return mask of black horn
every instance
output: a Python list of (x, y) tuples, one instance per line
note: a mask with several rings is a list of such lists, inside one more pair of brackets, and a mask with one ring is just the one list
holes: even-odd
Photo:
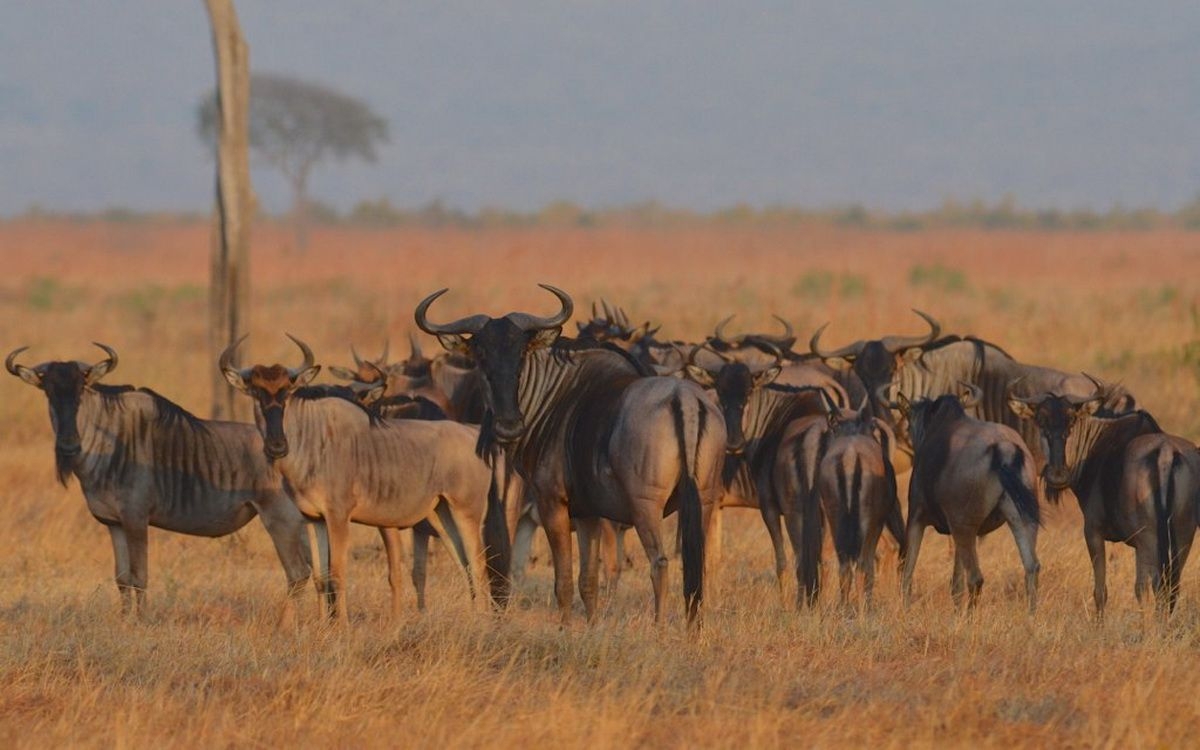
[(827, 322), (816, 330), (810, 340), (810, 348), (811, 352), (822, 359), (844, 358), (857, 356), (860, 352), (867, 342), (861, 340), (836, 350), (823, 350), (820, 346), (820, 339), (822, 334), (830, 323)]
[(570, 296), (565, 292), (551, 285), (539, 283), (538, 286), (554, 294), (558, 299), (561, 306), (559, 313), (550, 317), (539, 317), (524, 313), (513, 313), (508, 316), (509, 320), (525, 331), (544, 330), (556, 328), (564, 324), (573, 314), (574, 305)]
[(909, 336), (889, 336), (881, 339), (881, 343), (888, 352), (894, 354), (903, 349), (922, 346), (929, 344), (936, 340), (941, 331), (941, 326), (934, 318), (919, 310), (913, 309), (913, 312), (925, 320), (931, 329), (927, 335)]
[(435, 336), (441, 335), (476, 334), (489, 320), (488, 316), (481, 314), (465, 317), (447, 324), (439, 324), (431, 323), (427, 317), (427, 311), (434, 301), (447, 292), (449, 288), (444, 288), (429, 295), (420, 302), (414, 312), (414, 318), (417, 325), (422, 331)]
[(28, 346), (22, 346), (12, 351), (6, 358), (5, 363), (7, 371), (14, 376), (20, 376), (15, 361), (18, 356), (29, 348)]
[(287, 336), (301, 349), (304, 359), (302, 363), (298, 368), (289, 368), (289, 375), (294, 378), (303, 372), (311, 368), (315, 365), (315, 358), (311, 349), (302, 341), (288, 333)]
[(233, 367), (233, 355), (235, 351), (248, 336), (246, 333), (229, 345), (221, 354), (218, 362), (219, 368), (223, 373), (231, 373), (243, 379), (249, 374), (249, 368), (239, 370)]

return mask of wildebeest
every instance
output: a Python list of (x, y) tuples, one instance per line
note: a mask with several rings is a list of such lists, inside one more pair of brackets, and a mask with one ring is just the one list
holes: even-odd
[(54, 436), (57, 477), (66, 486), (72, 473), (78, 478), (90, 513), (109, 530), (115, 561), (115, 576), (124, 611), (142, 612), (148, 583), (148, 526), (191, 535), (217, 537), (239, 530), (258, 514), (272, 540), (287, 577), (288, 593), (282, 619), (292, 618), (292, 602), (311, 575), (311, 563), (303, 517), (284, 493), (279, 476), (271, 470), (257, 446), (259, 439), (254, 425), (199, 419), (151, 389), (103, 385), (98, 381), (118, 366), (118, 356), (112, 348), (96, 343), (108, 356), (98, 363), (51, 361), (29, 368), (15, 361), (27, 347), (17, 348), (6, 357), (6, 370), (46, 394)]
[(1051, 499), (1069, 487), (1076, 496), (1084, 516), (1084, 535), (1094, 571), (1094, 599), (1098, 616), (1103, 617), (1107, 595), (1104, 542), (1123, 542), (1135, 548), (1137, 569), (1135, 592), (1140, 603), (1151, 588), (1168, 611), (1174, 608), (1181, 574), (1196, 530), (1196, 504), (1200, 499), (1200, 456), (1191, 441), (1164, 433), (1150, 414), (1142, 410), (1119, 416), (1102, 416), (1103, 394), (1086, 397), (1045, 393), (1035, 397), (1012, 396), (1009, 404), (1015, 414), (1036, 424), (1047, 461), (1043, 475)]
[(932, 525), (940, 533), (953, 536), (955, 559), (951, 590), (955, 605), (961, 605), (965, 592), (969, 608), (977, 603), (983, 582), (976, 551), (976, 539), (1007, 523), (1013, 534), (1024, 567), (1027, 602), (1031, 614), (1036, 608), (1039, 564), (1036, 554), (1036, 537), (1041, 518), (1035, 489), (1033, 458), (1018, 434), (1007, 426), (975, 419), (964, 412), (978, 400), (978, 388), (965, 384), (966, 394), (911, 401), (901, 391), (897, 406), (907, 419), (914, 455), (909, 491), (906, 556), (901, 580), (905, 602), (911, 601), (912, 578), (926, 526)]
[(864, 602), (870, 606), (874, 587), (877, 543), (884, 527), (889, 529), (899, 544), (899, 560), (903, 564), (905, 556), (905, 533), (896, 484), (896, 475), (890, 460), (892, 437), (889, 425), (875, 416), (874, 408), (865, 400), (857, 410), (842, 410), (832, 403), (827, 404), (828, 429), (821, 434), (816, 485), (823, 515), (828, 522), (839, 564), (840, 594), (842, 604), (848, 604), (856, 566), (862, 572)]
[(433, 381), (433, 362), (423, 356), (418, 339), (410, 334), (410, 355), (407, 359), (394, 363), (387, 363), (388, 347), (386, 343), (380, 357), (374, 360), (362, 359), (351, 346), (351, 353), (355, 363), (353, 368), (334, 366), (329, 369), (334, 376), (356, 384), (369, 385), (385, 380), (386, 385), (379, 398), (378, 408), (384, 416), (392, 417), (429, 419), (442, 418), (457, 418), (448, 394)]
[(486, 515), (493, 533), (498, 522), (501, 532), (488, 538), (507, 552), (507, 540), (489, 468), (474, 454), (478, 430), (450, 421), (380, 420), (354, 399), (338, 397), (325, 390), (305, 387), (320, 371), (309, 346), (292, 337), (305, 358), (298, 368), (258, 365), (238, 370), (229, 363), (237, 341), (222, 354), (219, 367), (231, 385), (252, 398), (264, 455), (286, 479), (289, 494), (305, 517), (323, 520), (327, 532), (329, 575), (323, 582), (331, 616), (345, 623), (348, 617), (344, 599), (350, 522), (386, 528), (411, 528), (427, 518), (444, 541), (467, 562), (477, 602), (484, 602), (485, 569), (492, 575), (492, 596), (503, 599), (505, 583), (487, 563), (483, 535)]
[[(723, 353), (698, 346), (687, 356), (686, 375), (704, 387), (713, 389), (724, 419), (727, 440), (722, 482), (724, 489), (720, 507), (758, 507), (770, 537), (774, 552), (776, 577), (781, 587), (787, 560), (781, 525), (781, 512), (771, 479), (775, 454), (785, 431), (790, 423), (803, 417), (824, 413), (824, 401), (821, 390), (813, 386), (793, 387), (773, 384), (781, 371), (781, 355), (777, 352), (773, 364), (752, 366)], [(705, 349), (721, 364), (715, 367), (697, 365), (697, 354)], [(709, 539), (719, 543), (720, 526), (715, 520)]]
[[(998, 346), (976, 338), (947, 337), (923, 347), (918, 356), (906, 360), (893, 377), (893, 392), (899, 390), (912, 400), (956, 393), (961, 382), (979, 387), (980, 395), (972, 410), (978, 418), (1012, 427), (1021, 435), (1040, 466), (1044, 463), (1036, 427), (1031, 421), (1019, 418), (1009, 407), (1009, 393), (1027, 397), (1050, 393), (1088, 397), (1095, 393), (1095, 382), (1087, 376), (1019, 362)], [(1106, 410), (1115, 414), (1127, 413), (1137, 408), (1133, 395), (1119, 384), (1105, 385), (1103, 396)]]
[(698, 385), (677, 378), (650, 376), (625, 352), (608, 347), (571, 350), (554, 346), (573, 310), (572, 298), (558, 288), (542, 285), (559, 299), (561, 310), (548, 318), (515, 312), (496, 319), (480, 313), (445, 324), (433, 324), (426, 315), (431, 304), (448, 290), (442, 289), (423, 299), (413, 314), (419, 328), (437, 337), (445, 349), (472, 357), (485, 379), (488, 414), (483, 427), (481, 449), (502, 448), (533, 490), (554, 557), (556, 598), (563, 623), (568, 622), (573, 591), (570, 521), (574, 519), (581, 546), (580, 590), (589, 618), (595, 614), (598, 585), (598, 524), (602, 518), (635, 526), (650, 562), (656, 620), (660, 615), (668, 558), (662, 535), (662, 516), (678, 509), (682, 531), (685, 611), (689, 622), (696, 623), (703, 595), (705, 527), (720, 494), (719, 473), (726, 437), (720, 414)]

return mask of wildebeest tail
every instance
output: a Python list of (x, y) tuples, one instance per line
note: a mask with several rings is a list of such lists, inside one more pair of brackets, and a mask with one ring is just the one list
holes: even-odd
[(683, 588), (688, 620), (692, 622), (698, 613), (703, 597), (704, 543), (703, 512), (696, 477), (695, 459), (697, 448), (705, 432), (707, 413), (703, 407), (696, 403), (694, 424), (688, 425), (679, 393), (672, 398), (671, 406), (681, 463), (681, 474), (675, 490), (679, 515), (679, 530), (683, 571)]
[(991, 449), (991, 471), (997, 476), (1005, 493), (1013, 502), (1019, 514), (1028, 521), (1040, 525), (1040, 509), (1034, 490), (1026, 484), (1023, 477), (1025, 465), (1025, 453), (1020, 450), (1013, 451), (1012, 458), (1005, 460), (1002, 445), (993, 445)]
[(506, 607), (510, 596), (511, 541), (506, 520), (504, 501), (501, 496), (501, 483), (498, 475), (500, 470), (494, 469), (489, 487), (483, 533), (486, 552), (486, 566), (493, 603), (500, 608)]
[(820, 567), (823, 541), (823, 518), (820, 499), (814, 476), (810, 476), (805, 465), (802, 441), (798, 440), (793, 443), (793, 453), (791, 461), (799, 479), (802, 496), (794, 501), (800, 507), (801, 535), (799, 557), (797, 562), (798, 584), (802, 588), (804, 604), (814, 607), (819, 597), (821, 580)]
[(861, 499), (863, 479), (861, 461), (859, 457), (855, 455), (852, 469), (848, 475), (843, 465), (837, 465), (837, 479), (839, 502), (844, 504), (844, 512), (838, 524), (834, 542), (839, 561), (858, 560), (862, 545), (861, 522)]
[(1156, 588), (1164, 595), (1169, 609), (1173, 609), (1177, 594), (1178, 574), (1178, 545), (1171, 522), (1172, 509), (1171, 504), (1175, 494), (1175, 469), (1180, 465), (1181, 457), (1176, 451), (1164, 447), (1145, 458), (1156, 519), (1156, 530), (1158, 554), (1158, 579)]

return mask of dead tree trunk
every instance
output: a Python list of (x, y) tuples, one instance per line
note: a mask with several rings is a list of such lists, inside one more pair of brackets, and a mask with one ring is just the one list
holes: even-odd
[[(248, 47), (243, 38), (232, 0), (205, 0), (210, 21), (216, 66), (218, 116), (217, 139), (216, 209), (213, 223), (210, 286), (210, 365), (213, 387), (212, 417), (216, 419), (249, 419), (249, 401), (237, 398), (215, 364), (221, 352), (246, 330), (249, 298), (249, 231), (255, 205), (249, 171), (248, 142), (249, 76)], [(241, 354), (235, 354), (236, 365)]]

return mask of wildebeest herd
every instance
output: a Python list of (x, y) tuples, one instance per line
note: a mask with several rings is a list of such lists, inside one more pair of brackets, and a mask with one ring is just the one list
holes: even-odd
[[(872, 602), (878, 541), (885, 529), (898, 545), (903, 599), (910, 601), (913, 572), (926, 526), (953, 538), (952, 593), (956, 604), (976, 605), (984, 582), (976, 554), (976, 538), (1007, 524), (1020, 554), (1030, 612), (1037, 604), (1040, 495), (1054, 501), (1069, 488), (1082, 508), (1084, 538), (1094, 569), (1096, 614), (1106, 606), (1104, 542), (1123, 542), (1136, 548), (1136, 596), (1171, 610), (1199, 517), (1200, 455), (1192, 442), (1166, 433), (1121, 385), (1017, 361), (991, 342), (943, 333), (934, 317), (918, 312), (930, 329), (920, 336), (892, 335), (828, 349), (818, 328), (803, 352), (786, 320), (781, 333), (730, 333), (728, 317), (702, 342), (668, 341), (648, 323), (635, 327), (621, 309), (602, 303), (571, 339), (562, 333), (575, 308), (566, 292), (545, 284), (560, 308), (548, 318), (521, 312), (434, 323), (429, 311), (446, 289), (430, 294), (415, 307), (415, 323), (447, 351), (427, 359), (414, 338), (408, 360), (353, 358), (355, 366), (329, 368), (344, 384), (312, 384), (321, 369), (310, 347), (295, 337), (302, 364), (233, 366), (236, 343), (217, 362), (227, 380), (254, 403), (255, 424), (202, 420), (148, 387), (104, 385), (119, 356), (108, 345), (100, 362), (50, 361), (31, 367), (18, 363), (23, 346), (6, 357), (6, 370), (46, 394), (59, 481), (77, 477), (91, 513), (110, 533), (123, 610), (141, 611), (147, 590), (147, 527), (205, 536), (227, 535), (260, 515), (287, 576), (286, 618), (311, 577), (328, 617), (345, 622), (350, 523), (378, 527), (387, 554), (393, 613), (401, 607), (401, 529), (414, 530), (412, 578), (423, 608), (427, 542), (436, 536), (466, 572), (477, 607), (504, 607), (526, 564), (531, 534), (540, 524), (549, 543), (559, 617), (568, 622), (574, 595), (572, 530), (580, 545), (579, 591), (589, 619), (597, 612), (602, 567), (611, 586), (622, 566), (624, 532), (633, 527), (649, 561), (656, 619), (660, 617), (672, 547), (679, 546), (687, 620), (698, 624), (706, 571), (718, 563), (721, 507), (758, 507), (773, 545), (778, 581), (785, 581), (790, 541), (799, 608), (819, 600), (825, 530), (837, 555), (841, 602), (853, 600), (855, 570), (862, 573), (864, 605)], [(899, 501), (896, 474), (911, 470), (907, 508)], [(662, 518), (678, 512), (676, 540), (665, 537)], [(309, 524), (316, 541), (318, 573), (313, 577)]]

